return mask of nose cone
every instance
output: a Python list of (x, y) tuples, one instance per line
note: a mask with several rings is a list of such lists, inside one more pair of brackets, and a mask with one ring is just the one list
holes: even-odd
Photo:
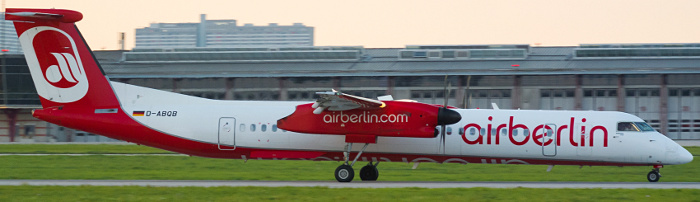
[(678, 156), (679, 164), (683, 164), (691, 162), (693, 159), (694, 158), (693, 155), (684, 148), (680, 147), (682, 148), (678, 150), (679, 158)]
[(462, 117), (459, 113), (453, 110), (445, 108), (439, 108), (438, 117), (438, 124), (441, 125), (445, 125), (454, 124), (460, 121)]
[(668, 163), (669, 164), (684, 164), (688, 163), (692, 161), (694, 157), (691, 153), (676, 142), (670, 139), (666, 139), (668, 140), (666, 144), (666, 155)]

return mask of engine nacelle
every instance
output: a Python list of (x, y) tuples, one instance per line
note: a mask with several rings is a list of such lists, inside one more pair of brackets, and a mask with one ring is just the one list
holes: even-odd
[(294, 113), (284, 118), (278, 120), (277, 124), (280, 129), (302, 133), (343, 135), (352, 134), (399, 137), (430, 138), (435, 137), (434, 130), (438, 123), (438, 115), (440, 108), (436, 106), (422, 103), (413, 102), (391, 101), (384, 101), (386, 107), (375, 109), (357, 109), (341, 111), (333, 111), (325, 110), (318, 114), (314, 113), (313, 103), (298, 105)]

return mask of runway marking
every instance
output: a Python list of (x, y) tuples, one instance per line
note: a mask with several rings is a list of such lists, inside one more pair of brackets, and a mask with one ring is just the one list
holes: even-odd
[(19, 186), (23, 185), (38, 186), (140, 186), (167, 187), (246, 187), (250, 186), (257, 187), (317, 187), (340, 188), (407, 188), (411, 187), (426, 188), (474, 188), (478, 187), (489, 188), (540, 188), (559, 189), (563, 188), (580, 189), (693, 189), (700, 189), (700, 182), (659, 182), (655, 183), (645, 182), (414, 182), (369, 182), (357, 181), (349, 183), (341, 183), (333, 181), (228, 181), (206, 180), (0, 180), (0, 186)]

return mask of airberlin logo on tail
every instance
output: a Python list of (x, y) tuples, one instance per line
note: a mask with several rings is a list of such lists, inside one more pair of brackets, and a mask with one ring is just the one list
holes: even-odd
[(37, 26), (29, 29), (23, 32), (19, 37), (33, 80), (37, 89), (37, 93), (43, 98), (52, 102), (65, 103), (74, 102), (83, 98), (86, 94), (89, 86), (87, 76), (79, 54), (77, 45), (71, 36), (65, 31), (54, 27), (46, 26)]
[(47, 82), (48, 81), (53, 85), (57, 87), (63, 87), (56, 85), (62, 80), (64, 80), (71, 84), (70, 87), (75, 85), (79, 82), (75, 78), (76, 76), (71, 72), (81, 73), (78, 66), (75, 58), (69, 53), (51, 53), (56, 59), (59, 65), (52, 65), (47, 68), (45, 74)]

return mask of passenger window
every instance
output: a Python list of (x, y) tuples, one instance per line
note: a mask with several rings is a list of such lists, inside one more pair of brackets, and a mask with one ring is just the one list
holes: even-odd
[(620, 122), (619, 121), (617, 130), (620, 131), (632, 131), (637, 132), (639, 131), (635, 125), (631, 122)]
[(266, 131), (267, 127), (267, 125), (266, 124), (262, 124), (261, 127), (261, 131), (264, 132)]
[(482, 128), (480, 132), (481, 137), (482, 136), (486, 135), (486, 129), (484, 128)]
[(446, 127), (446, 133), (447, 135), (451, 135), (452, 133), (452, 127)]
[(250, 130), (251, 132), (255, 132), (256, 128), (256, 125), (255, 124), (251, 124), (250, 126)]
[(273, 124), (272, 127), (272, 132), (276, 132), (277, 130), (278, 129), (276, 124)]
[(523, 133), (523, 135), (527, 137), (528, 135), (529, 137), (529, 130), (527, 129), (525, 129)]
[(465, 130), (464, 132), (464, 130), (465, 129), (460, 127), (458, 133), (459, 131), (459, 135), (464, 135)]
[(474, 128), (470, 128), (470, 135), (473, 135), (471, 136), (475, 135), (476, 131), (476, 129)]
[(245, 132), (245, 124), (241, 123), (243, 124), (240, 124), (239, 128), (240, 132)]
[(546, 132), (547, 134), (545, 135), (549, 137), (553, 136), (553, 132), (554, 133), (552, 129), (547, 129)]
[(491, 130), (491, 135), (494, 136), (496, 135), (497, 131), (495, 128)]
[(513, 136), (517, 136), (518, 134), (518, 129), (515, 129), (511, 132), (513, 132)]
[(503, 136), (507, 135), (507, 131), (504, 127), (501, 131), (502, 136)]

